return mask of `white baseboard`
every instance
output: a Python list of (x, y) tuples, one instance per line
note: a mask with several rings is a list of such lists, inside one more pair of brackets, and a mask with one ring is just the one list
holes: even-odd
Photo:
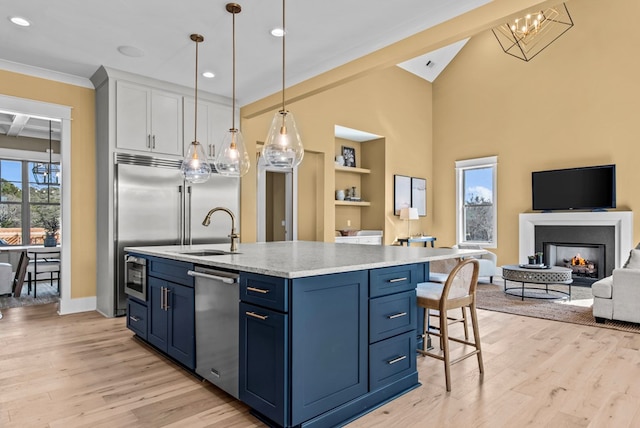
[(93, 297), (79, 298), (77, 299), (61, 298), (59, 303), (59, 307), (58, 314), (63, 315), (82, 312), (92, 311), (96, 310), (97, 304), (97, 299), (94, 295)]

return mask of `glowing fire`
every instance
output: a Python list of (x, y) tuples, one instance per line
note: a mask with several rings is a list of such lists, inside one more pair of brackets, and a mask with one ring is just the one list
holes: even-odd
[(586, 261), (579, 253), (571, 259), (571, 265), (576, 266), (580, 265), (581, 266), (586, 265)]

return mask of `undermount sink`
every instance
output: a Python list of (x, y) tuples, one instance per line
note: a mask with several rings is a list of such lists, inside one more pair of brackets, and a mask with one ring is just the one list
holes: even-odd
[(179, 254), (193, 256), (210, 256), (223, 255), (240, 254), (221, 250), (192, 250), (190, 251), (182, 251), (176, 252)]

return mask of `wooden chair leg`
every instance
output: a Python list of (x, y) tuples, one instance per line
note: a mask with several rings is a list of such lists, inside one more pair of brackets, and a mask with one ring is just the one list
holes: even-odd
[(442, 343), (443, 357), (444, 366), (445, 370), (445, 379), (447, 393), (451, 391), (450, 368), (449, 342), (448, 335), (448, 321), (446, 316), (440, 316), (440, 331)]
[(464, 334), (465, 340), (469, 341), (468, 323), (465, 306), (461, 308), (462, 314), (463, 324)]
[(481, 374), (484, 372), (483, 365), (483, 361), (481, 347), (480, 336), (478, 326), (478, 322), (476, 309), (475, 302), (470, 305), (470, 310), (474, 335), (475, 346), (478, 351), (476, 355), (478, 360), (479, 370)]
[(423, 322), (423, 351), (427, 351), (428, 347), (428, 339), (429, 335), (428, 331), (429, 327), (429, 310), (425, 308), (423, 308), (424, 315)]

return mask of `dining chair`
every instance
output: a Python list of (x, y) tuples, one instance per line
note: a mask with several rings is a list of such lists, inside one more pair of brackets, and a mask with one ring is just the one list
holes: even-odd
[(27, 269), (28, 261), (29, 260), (26, 251), (22, 251), (17, 265), (15, 274), (14, 275), (12, 288), (14, 297), (20, 297)]
[(37, 284), (38, 276), (44, 273), (49, 273), (50, 284), (53, 285), (54, 275), (55, 273), (56, 275), (58, 294), (60, 290), (60, 252), (59, 251), (49, 251), (45, 252), (41, 251), (29, 251), (29, 261), (26, 268), (28, 284), (28, 291), (30, 294), (33, 285), (34, 298), (37, 298)]
[[(427, 286), (417, 288), (417, 304), (426, 310), (424, 329), (425, 339), (429, 334), (441, 338), (442, 355), (425, 349), (416, 350), (423, 355), (438, 359), (444, 362), (446, 390), (451, 392), (450, 366), (476, 354), (481, 375), (484, 372), (476, 308), (476, 291), (478, 276), (479, 264), (476, 259), (469, 258), (458, 263), (449, 274), (444, 284), (436, 283), (426, 283)], [(447, 316), (441, 316), (451, 309), (468, 308), (472, 324), (474, 341), (449, 336), (449, 321)], [(449, 342), (451, 341), (473, 347), (473, 351), (467, 352), (451, 361)], [(430, 329), (428, 320), (430, 310), (439, 310), (439, 329)]]

